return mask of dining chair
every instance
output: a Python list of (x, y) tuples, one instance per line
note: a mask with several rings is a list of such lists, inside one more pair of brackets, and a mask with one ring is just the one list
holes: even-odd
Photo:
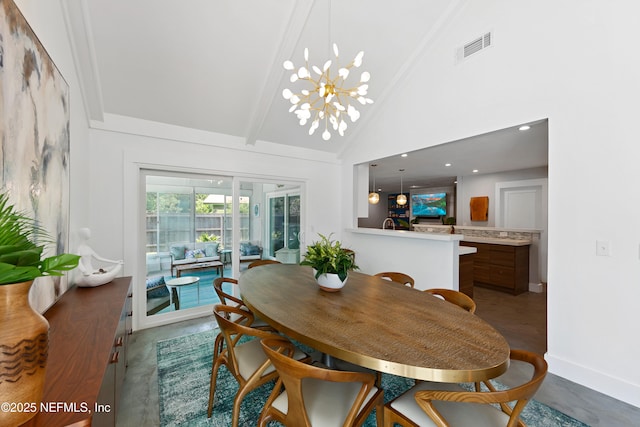
[[(397, 424), (402, 426), (423, 427), (427, 426), (446, 427), (450, 426), (497, 427), (501, 426), (514, 427), (526, 427), (519, 416), (525, 406), (538, 390), (546, 375), (548, 367), (543, 357), (530, 351), (512, 349), (510, 353), (510, 361), (519, 361), (532, 365), (533, 369), (531, 379), (517, 386), (500, 391), (489, 381), (475, 384), (475, 391), (468, 391), (456, 384), (425, 382), (420, 382), (403, 394), (385, 405), (384, 416), (385, 427), (391, 427)], [(516, 402), (513, 407), (506, 403)]]
[[(213, 284), (214, 290), (218, 297), (221, 304), (240, 308), (243, 310), (251, 312), (251, 310), (247, 307), (242, 299), (234, 295), (232, 290), (231, 293), (224, 290), (224, 285), (229, 284), (233, 287), (238, 286), (238, 280), (226, 277), (219, 277), (213, 280)], [(250, 327), (259, 328), (268, 327), (267, 323), (258, 318), (254, 315), (254, 321)], [(234, 320), (234, 316), (230, 316), (229, 319)]]
[(264, 265), (273, 264), (281, 264), (281, 262), (276, 260), (268, 259), (260, 259), (262, 260), (257, 260), (250, 263), (247, 267), (249, 269), (260, 266)]
[(290, 356), (295, 353), (295, 346), (288, 340), (281, 336), (261, 339), (263, 349), (279, 373), (279, 377), (261, 413), (258, 425), (264, 427), (271, 421), (277, 421), (289, 427), (332, 426), (361, 426), (371, 412), (375, 409), (377, 426), (382, 427), (383, 421), (383, 390), (374, 385), (375, 375), (368, 373), (333, 370), (300, 362)]
[[(238, 427), (240, 406), (245, 395), (252, 390), (264, 384), (277, 378), (278, 373), (262, 349), (260, 339), (279, 336), (271, 332), (250, 327), (254, 319), (253, 314), (238, 307), (216, 304), (213, 312), (226, 345), (217, 352), (214, 350), (211, 374), (207, 416), (211, 417), (213, 409), (218, 370), (223, 364), (238, 382), (238, 388), (234, 400), (232, 416), (232, 427)], [(311, 360), (308, 355), (299, 350), (295, 350), (292, 357), (297, 360)], [(236, 317), (235, 321), (228, 320), (231, 316)]]
[[(213, 284), (214, 290), (218, 296), (221, 304), (239, 308), (250, 313), (255, 317), (250, 327), (275, 332), (275, 330), (267, 323), (258, 317), (246, 306), (242, 300), (231, 293), (225, 291), (222, 287), (226, 284), (231, 284), (231, 286), (238, 286), (238, 282), (236, 279), (225, 277), (219, 277), (213, 280)], [(214, 355), (220, 352), (224, 344), (223, 334), (219, 331), (214, 344)], [(235, 321), (239, 320), (241, 318), (235, 314), (226, 313), (228, 320)]]
[(355, 260), (356, 254), (354, 250), (346, 248), (343, 248), (343, 251), (349, 255), (350, 255), (354, 263), (355, 263)]
[(398, 283), (414, 288), (415, 283), (414, 279), (410, 276), (404, 273), (396, 272), (381, 272), (374, 275), (374, 276), (379, 277)]
[(423, 290), (426, 292), (436, 296), (442, 297), (444, 300), (457, 305), (471, 313), (475, 313), (476, 308), (476, 304), (471, 297), (459, 291), (449, 289), (439, 288), (435, 288)]

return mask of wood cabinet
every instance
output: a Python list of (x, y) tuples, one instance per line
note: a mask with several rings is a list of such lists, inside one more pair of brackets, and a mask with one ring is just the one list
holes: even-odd
[(52, 410), (40, 412), (24, 426), (57, 426), (70, 425), (115, 426), (119, 397), (127, 362), (127, 351), (128, 339), (131, 333), (131, 277), (116, 278), (110, 283), (94, 288), (71, 288), (50, 308), (44, 314), (50, 323), (49, 340), (49, 350), (45, 378), (45, 387), (42, 402), (53, 404)]
[(473, 277), (474, 285), (489, 287), (510, 292), (514, 294), (519, 294), (528, 290), (529, 276), (529, 245), (518, 246), (471, 242), (465, 241), (463, 245), (477, 247), (477, 252), (474, 256)]
[(460, 255), (459, 260), (459, 290), (471, 298), (473, 298), (474, 272), (474, 263), (475, 253)]

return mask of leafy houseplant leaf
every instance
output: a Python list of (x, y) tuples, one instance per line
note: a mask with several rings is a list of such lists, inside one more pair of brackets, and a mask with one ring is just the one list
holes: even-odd
[(74, 269), (78, 264), (80, 256), (71, 254), (62, 254), (49, 257), (43, 259), (42, 256), (45, 244), (53, 243), (46, 231), (39, 227), (35, 220), (16, 210), (14, 206), (9, 204), (8, 197), (5, 193), (0, 193), (0, 285), (4, 285), (29, 281), (42, 276), (61, 276), (63, 271)]
[(337, 274), (343, 282), (347, 278), (348, 271), (358, 269), (351, 254), (345, 251), (340, 242), (330, 240), (331, 234), (327, 237), (319, 233), (320, 241), (314, 242), (307, 247), (307, 252), (304, 256), (304, 258), (300, 265), (310, 266), (316, 270), (315, 279), (319, 277), (323, 274)]

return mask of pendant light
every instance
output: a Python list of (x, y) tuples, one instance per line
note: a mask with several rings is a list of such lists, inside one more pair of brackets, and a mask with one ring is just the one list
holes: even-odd
[[(317, 66), (309, 64), (309, 48), (304, 48), (304, 65), (298, 68), (289, 60), (285, 61), (283, 65), (284, 69), (293, 72), (289, 79), (291, 83), (300, 82), (305, 89), (293, 90), (285, 88), (281, 95), (292, 104), (288, 112), (295, 113), (302, 127), (310, 121), (309, 135), (313, 134), (320, 126), (325, 127), (321, 138), (327, 142), (331, 137), (331, 129), (342, 137), (347, 127), (347, 116), (353, 124), (360, 118), (360, 112), (355, 108), (358, 103), (362, 105), (372, 104), (373, 100), (365, 97), (368, 92), (370, 72), (361, 72), (359, 83), (345, 83), (353, 67), (358, 68), (362, 65), (363, 51), (359, 52), (352, 61), (343, 67), (338, 66), (339, 52), (337, 45), (333, 43), (333, 50), (335, 58), (327, 60), (321, 68)], [(329, 0), (328, 11), (329, 16), (328, 41), (331, 46), (331, 0)], [(335, 64), (333, 70), (330, 68)]]
[[(373, 188), (368, 197), (369, 204), (377, 204), (379, 201), (379, 195), (376, 191), (375, 182), (375, 176), (372, 170), (373, 182)], [(377, 164), (371, 164), (372, 169), (373, 168), (377, 166)]]
[(399, 169), (401, 178), (401, 189), (400, 193), (397, 197), (396, 201), (398, 205), (402, 206), (406, 204), (407, 202), (407, 198), (403, 193), (403, 189), (402, 172), (404, 172), (404, 169)]

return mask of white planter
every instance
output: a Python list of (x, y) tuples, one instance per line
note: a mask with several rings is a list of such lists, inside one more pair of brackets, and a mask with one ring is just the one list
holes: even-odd
[[(341, 278), (336, 274), (329, 273), (320, 275), (316, 280), (320, 288), (325, 291), (330, 292), (335, 292), (340, 290), (344, 285), (347, 281), (348, 277), (343, 281), (339, 279)], [(314, 278), (318, 270), (313, 269)]]

